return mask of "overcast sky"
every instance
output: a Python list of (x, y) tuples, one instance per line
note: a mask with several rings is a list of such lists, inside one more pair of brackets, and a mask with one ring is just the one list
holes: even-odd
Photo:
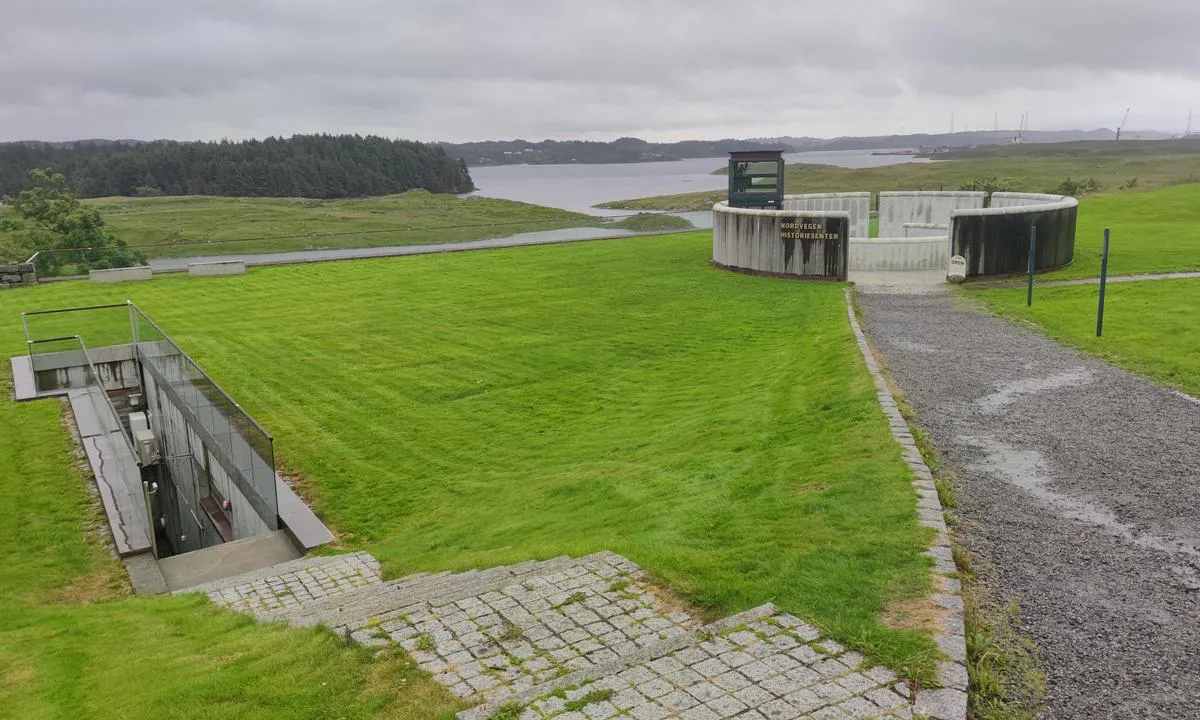
[(954, 112), (956, 129), (991, 129), (997, 112), (1002, 128), (1016, 127), (1020, 112), (1029, 111), (1031, 129), (1114, 126), (1131, 106), (1129, 127), (1183, 132), (1190, 105), (1200, 110), (1200, 3), (1196, 0), (754, 0), (421, 0), (4, 0), (0, 5), (0, 140), (104, 138), (220, 139), (316, 132), (357, 132), (425, 140), (612, 138), (629, 134), (652, 140), (790, 135), (831, 136), (947, 131)]

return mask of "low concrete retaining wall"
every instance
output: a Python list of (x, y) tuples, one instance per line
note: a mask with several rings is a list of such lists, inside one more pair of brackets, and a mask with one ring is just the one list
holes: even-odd
[(946, 269), (948, 264), (950, 242), (947, 234), (936, 237), (887, 238), (852, 238), (850, 243), (849, 266), (850, 271), (893, 271)]
[(733, 208), (722, 202), (714, 205), (713, 262), (724, 268), (756, 273), (797, 278), (845, 280), (847, 271), (849, 244), (849, 213), (842, 211), (800, 211)]
[(88, 348), (86, 357), (83, 351), (77, 350), (33, 355), (32, 368), (36, 378), (36, 385), (40, 391), (86, 387), (92, 381), (89, 373), (85, 368), (89, 359), (96, 370), (100, 384), (109, 391), (138, 387), (138, 373), (131, 345)]
[(0, 263), (0, 288), (9, 288), (36, 285), (38, 280), (34, 263), (20, 262), (22, 263)]
[(245, 273), (246, 267), (245, 262), (241, 261), (218, 261), (214, 262), (192, 263), (188, 264), (188, 272), (190, 276), (195, 277), (223, 276), (228, 275), (240, 275)]
[[(878, 204), (879, 225), (877, 235), (882, 238), (891, 238), (945, 235), (947, 231), (920, 227), (925, 225), (948, 224), (953, 210), (984, 208), (987, 198), (987, 193), (971, 191), (900, 191), (879, 193)], [(906, 225), (914, 226), (906, 233)]]
[(967, 277), (1023, 273), (1028, 270), (1030, 230), (1037, 227), (1037, 240), (1034, 261), (1034, 271), (1052, 270), (1069, 264), (1073, 260), (1078, 202), (1074, 197), (1026, 193), (993, 193), (991, 208), (956, 210), (951, 215), (951, 254), (965, 257), (967, 264), (966, 271)]
[(152, 279), (151, 267), (147, 266), (136, 266), (134, 267), (88, 271), (91, 282), (101, 284), (116, 283), (130, 281), (147, 281)]
[(849, 192), (847, 193), (819, 193), (796, 195), (785, 195), (781, 210), (811, 212), (844, 211), (849, 213), (850, 224), (849, 238), (869, 237), (871, 192)]

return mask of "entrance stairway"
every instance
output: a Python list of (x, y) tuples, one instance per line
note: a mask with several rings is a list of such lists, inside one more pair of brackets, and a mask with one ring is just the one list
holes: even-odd
[(188, 590), (205, 592), (216, 603), (272, 621), (298, 626), (324, 625), (380, 652), (399, 645), (425, 671), (471, 707), (459, 713), (461, 720), (484, 720), (497, 715), (521, 719), (594, 720), (622, 715), (642, 720), (672, 717), (791, 720), (795, 718), (913, 718), (914, 708), (911, 687), (886, 668), (871, 666), (862, 656), (821, 635), (816, 628), (767, 604), (710, 624), (703, 623), (667, 593), (648, 583), (641, 568), (617, 554), (603, 552), (578, 558), (563, 557), (462, 573), (424, 573), (388, 581), (381, 580), (377, 562), (367, 553), (301, 559)]

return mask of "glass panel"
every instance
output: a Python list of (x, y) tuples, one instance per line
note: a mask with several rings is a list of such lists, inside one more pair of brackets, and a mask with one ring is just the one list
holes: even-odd
[(745, 172), (754, 175), (769, 175), (774, 176), (778, 174), (778, 165), (774, 162), (748, 162), (739, 164), (746, 166)]

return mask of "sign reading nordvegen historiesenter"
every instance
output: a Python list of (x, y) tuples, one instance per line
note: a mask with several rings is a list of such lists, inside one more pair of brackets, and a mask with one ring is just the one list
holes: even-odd
[(846, 222), (837, 218), (807, 218), (794, 217), (790, 218), (783, 218), (780, 223), (780, 240), (836, 241), (844, 237), (843, 226)]
[(743, 272), (801, 279), (846, 280), (850, 243), (850, 215), (847, 211), (803, 210), (771, 210), (731, 207), (722, 201), (714, 206), (713, 263), (721, 267)]
[(849, 241), (849, 221), (847, 217), (814, 217), (795, 216), (779, 218), (779, 235), (784, 251), (784, 265), (792, 272), (802, 277), (841, 279), (846, 278)]

